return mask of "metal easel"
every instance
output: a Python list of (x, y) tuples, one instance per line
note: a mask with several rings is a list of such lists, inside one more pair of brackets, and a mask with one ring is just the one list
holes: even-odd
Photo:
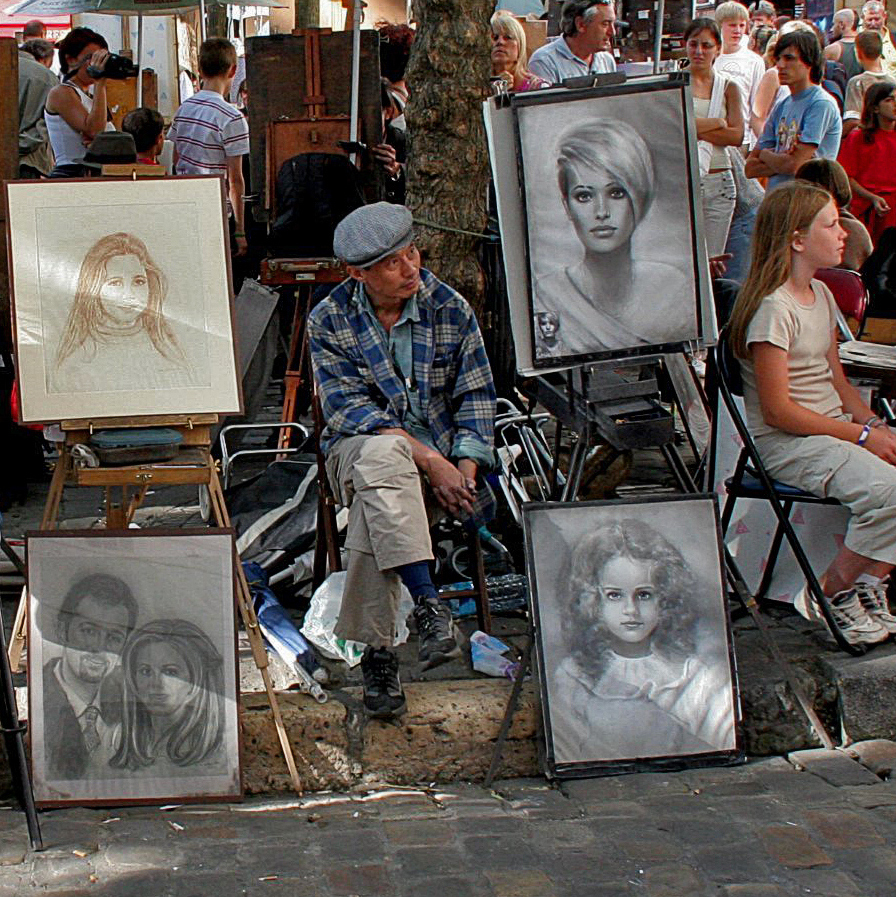
[[(674, 443), (675, 432), (672, 414), (661, 405), (656, 372), (661, 359), (657, 356), (632, 359), (618, 359), (578, 367), (561, 373), (522, 380), (519, 389), (531, 399), (543, 405), (557, 420), (559, 434), (564, 425), (577, 435), (570, 457), (567, 478), (562, 488), (557, 486), (557, 451), (552, 479), (554, 500), (575, 501), (589, 447), (594, 437), (620, 451), (635, 448), (659, 448), (681, 492), (688, 494), (701, 493)], [(773, 661), (778, 667), (823, 746), (830, 750), (834, 743), (788, 663), (773, 640), (727, 546), (724, 555), (727, 581), (738, 600), (750, 614)], [(531, 666), (536, 634), (530, 618), (528, 637), (508, 701), (484, 784), (490, 787), (499, 769), (504, 745), (518, 704), (523, 682)]]

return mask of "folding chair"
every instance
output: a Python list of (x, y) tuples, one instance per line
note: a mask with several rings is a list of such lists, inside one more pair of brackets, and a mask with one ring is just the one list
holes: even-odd
[[(318, 525), (313, 566), (313, 589), (317, 588), (326, 578), (328, 568), (330, 572), (342, 570), (336, 519), (337, 503), (326, 471), (325, 460), (320, 448), (320, 439), (324, 425), (320, 399), (315, 385), (312, 396), (312, 410), (314, 426), (314, 442), (318, 460)], [(491, 630), (491, 616), (480, 536), (476, 533), (469, 533), (465, 531), (470, 558), (472, 588), (439, 592), (441, 600), (474, 598), (479, 629), (489, 634)]]
[(839, 501), (820, 497), (773, 479), (767, 471), (736, 403), (735, 396), (743, 397), (743, 387), (740, 365), (728, 345), (727, 334), (723, 333), (713, 355), (715, 366), (717, 386), (725, 406), (743, 443), (733, 475), (725, 482), (727, 493), (721, 517), (723, 539), (731, 520), (736, 502), (740, 498), (760, 499), (769, 503), (778, 521), (767, 562), (756, 596), (757, 601), (762, 602), (769, 588), (783, 540), (786, 539), (829, 628), (837, 644), (844, 650), (855, 655), (865, 654), (867, 647), (849, 644), (835, 624), (828, 599), (825, 595), (789, 518), (793, 505), (798, 503), (838, 505)]
[(846, 319), (849, 326), (850, 338), (859, 339), (862, 332), (869, 303), (869, 294), (861, 275), (855, 271), (838, 268), (824, 268), (816, 271), (815, 277), (827, 285), (831, 291), (838, 307)]

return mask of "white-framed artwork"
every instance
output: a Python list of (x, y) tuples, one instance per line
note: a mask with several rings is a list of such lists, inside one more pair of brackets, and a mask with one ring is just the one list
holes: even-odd
[(714, 341), (717, 335), (703, 231), (694, 125), (686, 79), (678, 74), (640, 77), (590, 88), (545, 90), (512, 95), (509, 102), (494, 98), (484, 105), (518, 369), (521, 374), (541, 373), (588, 362), (677, 351)]
[(201, 413), (236, 413), (242, 410), (236, 363), (227, 232), (222, 179), (205, 175), (200, 177), (123, 180), (103, 179), (7, 182), (9, 252), (21, 421), (48, 422), (65, 419)]
[(28, 533), (28, 661), (29, 721), (33, 787), (37, 805), (133, 803), (240, 797), (241, 791), (234, 598), (234, 543), (230, 530), (110, 532), (106, 531), (73, 531)]
[(713, 496), (664, 496), (622, 501), (529, 504), (523, 507), (527, 562), (538, 665), (548, 773), (556, 778), (735, 762), (743, 757), (733, 651), (727, 610), (716, 503)]

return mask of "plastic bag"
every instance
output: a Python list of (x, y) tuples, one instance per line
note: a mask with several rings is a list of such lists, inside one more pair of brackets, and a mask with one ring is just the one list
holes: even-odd
[[(359, 663), (365, 647), (362, 643), (337, 638), (333, 631), (338, 617), (345, 585), (346, 575), (344, 571), (331, 574), (314, 593), (302, 627), (300, 632), (327, 657), (344, 661), (352, 668)], [(401, 596), (396, 617), (396, 644), (402, 644), (408, 640), (409, 632), (406, 621), (413, 608), (413, 601), (406, 587), (401, 584)]]
[(474, 670), (490, 676), (500, 677), (504, 676), (510, 679), (515, 679), (520, 665), (504, 655), (510, 650), (509, 646), (498, 639), (478, 630), (470, 636), (472, 664)]

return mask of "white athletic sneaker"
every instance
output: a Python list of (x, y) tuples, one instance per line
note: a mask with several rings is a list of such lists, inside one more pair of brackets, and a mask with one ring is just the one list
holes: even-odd
[(865, 611), (859, 597), (858, 588), (852, 588), (835, 594), (830, 600), (830, 604), (834, 620), (841, 633), (850, 644), (877, 644), (889, 638), (889, 632), (884, 626)]
[(887, 599), (887, 589), (888, 583), (887, 579), (883, 579), (878, 585), (872, 585), (864, 582), (856, 584), (855, 589), (863, 609), (869, 616), (886, 630), (889, 635), (896, 635), (896, 617), (890, 611)]

